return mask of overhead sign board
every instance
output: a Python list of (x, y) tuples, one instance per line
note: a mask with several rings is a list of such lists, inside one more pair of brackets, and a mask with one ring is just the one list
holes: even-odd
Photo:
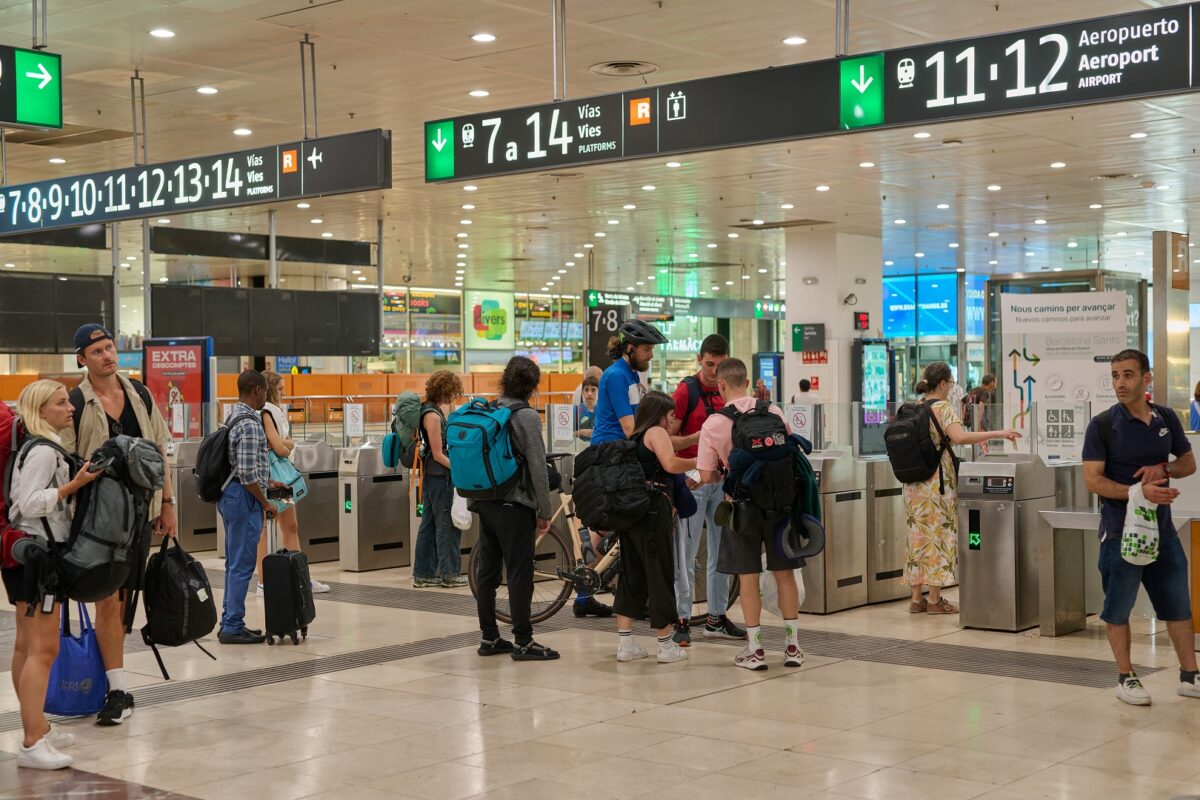
[(426, 122), (426, 181), (452, 180), (826, 135), (848, 131), (996, 115), (1190, 91), (1200, 82), (1200, 48), (1192, 49), (1194, 3), (1079, 22), (1070, 22), (1023, 31), (812, 62), (574, 100)]
[(373, 130), (135, 167), (0, 188), (0, 235), (43, 229), (49, 229), (311, 197), (391, 188), (391, 139), (389, 131)]
[(825, 325), (820, 323), (811, 324), (801, 323), (793, 323), (792, 328), (792, 351), (809, 353), (822, 351), (826, 350), (826, 332)]
[(0, 125), (39, 128), (62, 128), (62, 87), (61, 56), (47, 51), (30, 50), (0, 45)]
[(726, 299), (692, 298), (595, 290), (588, 290), (584, 295), (584, 302), (590, 309), (601, 306), (628, 309), (627, 313), (641, 319), (665, 321), (682, 316), (752, 319), (751, 318), (784, 320), (787, 306), (781, 302), (772, 302)]

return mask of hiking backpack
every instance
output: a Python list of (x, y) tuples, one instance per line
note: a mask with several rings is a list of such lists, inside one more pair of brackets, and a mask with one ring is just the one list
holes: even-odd
[(721, 396), (718, 390), (705, 391), (697, 375), (690, 375), (683, 378), (682, 382), (687, 388), (688, 396), (686, 412), (682, 419), (685, 425), (699, 404), (703, 402), (708, 416), (711, 416), (717, 412), (714, 406), (713, 399)]
[(740, 481), (731, 495), (736, 500), (748, 501), (750, 507), (764, 518), (782, 515), (790, 515), (795, 498), (795, 470), (793, 459), (787, 456), (785, 448), (788, 437), (787, 426), (783, 419), (772, 411), (769, 401), (758, 400), (753, 409), (743, 412), (729, 405), (717, 412), (732, 420), (730, 462), (738, 451), (755, 463), (743, 473)]
[(452, 412), (448, 417), (446, 432), (446, 450), (451, 463), (451, 482), (463, 497), (490, 500), (503, 499), (514, 484), (520, 479), (523, 468), (523, 457), (512, 443), (511, 419), (520, 409), (530, 408), (525, 402), (503, 407), (476, 397)]
[(0, 488), (0, 565), (11, 568), (17, 566), (16, 562), (12, 562), (10, 554), (13, 534), (9, 532), (10, 528), (7, 513), (12, 465), (19, 446), (13, 446), (20, 434), (20, 420), (9, 410), (8, 405), (0, 401), (0, 466), (2, 481)]
[(410, 469), (413, 467), (420, 444), (419, 432), (422, 404), (419, 396), (415, 392), (405, 391), (398, 396), (393, 411), (390, 431), (385, 437), (381, 445), (383, 464), (390, 469), (400, 466)]
[[(69, 399), (73, 407), (73, 426), (77, 440), (86, 403), (81, 388), (77, 386), (69, 392)], [(149, 415), (155, 407), (149, 391), (145, 385), (135, 379), (129, 379), (130, 383), (143, 405), (146, 414)], [(143, 430), (143, 434), (149, 433)]]
[(200, 500), (207, 503), (215, 503), (219, 501), (226, 487), (233, 477), (233, 464), (230, 454), (231, 433), (234, 427), (245, 419), (253, 419), (261, 426), (261, 420), (256, 414), (242, 412), (234, 414), (215, 430), (204, 437), (199, 445), (196, 462), (192, 472), (195, 477), (197, 494)]
[(575, 458), (572, 499), (578, 519), (589, 529), (602, 531), (629, 530), (644, 518), (650, 509), (651, 495), (647, 488), (645, 472), (637, 456), (638, 440), (622, 439), (591, 446), (579, 453)]
[[(940, 475), (941, 491), (944, 495), (944, 475), (942, 471), (942, 454), (950, 448), (950, 442), (941, 427), (930, 401), (903, 403), (883, 434), (889, 462), (897, 480), (905, 484), (925, 482), (936, 473)], [(934, 444), (930, 426), (937, 430), (940, 444)]]
[(192, 641), (205, 653), (215, 660), (214, 656), (199, 643), (199, 639), (210, 634), (216, 626), (218, 617), (212, 590), (203, 566), (179, 546), (178, 539), (164, 538), (159, 550), (150, 556), (146, 569), (143, 596), (147, 622), (140, 630), (144, 642), (152, 649), (165, 680), (170, 678), (157, 646), (175, 647)]

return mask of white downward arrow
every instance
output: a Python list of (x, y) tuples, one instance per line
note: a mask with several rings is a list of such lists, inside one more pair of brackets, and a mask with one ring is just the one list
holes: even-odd
[(873, 77), (866, 76), (865, 71), (865, 65), (860, 65), (860, 77), (856, 80), (852, 79), (851, 83), (860, 93), (864, 93), (866, 91), (873, 81)]
[(437, 132), (437, 137), (431, 142), (437, 151), (441, 152), (444, 147), (448, 142), (443, 136), (442, 128), (439, 128)]
[(53, 77), (43, 64), (39, 62), (37, 72), (30, 71), (26, 73), (26, 77), (40, 79), (38, 88), (43, 89), (52, 81)]

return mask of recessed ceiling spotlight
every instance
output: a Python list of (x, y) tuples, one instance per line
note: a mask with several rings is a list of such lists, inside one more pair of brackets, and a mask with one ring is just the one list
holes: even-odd
[(999, 237), (999, 233), (995, 231), (992, 231), (988, 233), (988, 237), (991, 238), (995, 238)]
[(1078, 243), (1074, 241), (1070, 241), (1066, 244), (1068, 248), (1074, 248), (1078, 247)]
[(169, 279), (165, 276), (159, 278), (159, 282), (162, 283), (167, 283)]
[(741, 277), (742, 280), (750, 280), (750, 275), (744, 273)]
[(988, 191), (995, 192), (1001, 191), (1002, 186), (998, 184), (990, 184), (986, 187)]
[(469, 234), (465, 232), (459, 232), (456, 234), (456, 238), (468, 238)]
[(705, 245), (707, 246), (706, 247), (710, 249), (715, 249), (718, 245), (715, 243), (709, 243)]
[(478, 186), (471, 184), (467, 184), (462, 187), (464, 191), (473, 192), (477, 191)]
[(296, 204), (296, 208), (303, 209), (307, 209), (311, 207), (309, 203), (305, 202), (300, 202)]
[(727, 237), (731, 239), (735, 239), (739, 238), (739, 234), (735, 232), (731, 232), (727, 234)]
[(558, 274), (567, 274), (568, 270), (563, 268), (558, 269)]
[(819, 192), (826, 192), (830, 190), (830, 185), (821, 184), (816, 186), (815, 190)]
[(768, 273), (768, 269), (766, 268), (759, 268), (758, 271), (759, 274), (766, 274)]
[(1042, 218), (1039, 218), (1034, 220), (1034, 224), (1037, 225), (1043, 225), (1048, 224), (1046, 220)]
[(726, 280), (728, 281), (725, 281), (725, 285), (729, 286), (733, 286), (734, 285), (734, 281), (730, 280)]
[(473, 224), (473, 221), (469, 219), (461, 219), (460, 222), (461, 225), (469, 225)]
[(322, 224), (323, 222), (323, 218), (317, 217), (310, 219), (310, 223), (315, 224)]
[(628, 203), (623, 205), (623, 209), (626, 210), (634, 210), (637, 208), (636, 204)]
[(652, 281), (657, 279), (656, 275), (652, 274), (650, 274), (646, 276), (646, 280), (650, 280)]
[(1144, 132), (1137, 132), (1130, 134), (1130, 138), (1138, 140), (1147, 138), (1148, 134)]
[(1135, 255), (1140, 257), (1145, 255), (1144, 251), (1137, 251), (1136, 250)]
[(884, 263), (885, 266), (892, 266), (894, 265), (894, 261), (890, 260), (885, 260)]
[(132, 262), (137, 260), (137, 256), (128, 256), (124, 259), (127, 261)]
[(607, 221), (608, 226), (609, 225), (617, 225), (619, 224), (619, 220), (613, 219), (611, 219)]
[(457, 267), (466, 267), (466, 262), (460, 261), (455, 263)]
[(465, 273), (465, 269), (460, 269), (456, 270), (456, 275), (462, 275)]
[(1093, 210), (1098, 210), (1104, 207), (1099, 203), (1094, 203), (1089, 205), (1089, 208)]
[(1036, 255), (1034, 251), (1026, 251), (1025, 254), (1026, 257), (1035, 257), (1035, 254)]
[(807, 43), (807, 39), (801, 36), (795, 35), (794, 35), (783, 38), (782, 43), (789, 46), (799, 46)]
[(1127, 236), (1127, 232), (1122, 231), (1115, 233), (1115, 236), (1120, 237), (1125, 237)]
[[(1057, 272), (1061, 272), (1063, 268), (1061, 267), (1054, 267), (1051, 271)], [(1097, 260), (1093, 260), (1093, 263), (1098, 263), (1098, 258)]]
[(490, 33), (484, 32), (480, 32), (470, 36), (473, 41), (481, 43), (490, 43), (496, 41), (496, 36)]
[(914, 253), (914, 257), (917, 258), (923, 258), (925, 255), (925, 253), (919, 251)]
[(641, 187), (643, 191), (654, 191), (656, 188), (656, 186), (652, 184), (646, 184)]
[[(564, 263), (566, 267), (574, 267), (577, 263), (573, 261), (566, 261)], [(565, 271), (567, 270), (563, 269), (559, 271), (562, 272), (567, 272)]]
[(904, 225), (906, 224), (906, 220), (904, 219), (895, 219), (894, 222), (895, 225)]
[(48, 159), (48, 162), (51, 164), (59, 165), (67, 163), (65, 158), (57, 157), (53, 157)]
[(1051, 169), (1061, 169), (1066, 167), (1066, 162), (1056, 161), (1050, 164)]
[(937, 204), (936, 208), (940, 210), (946, 210), (950, 208), (950, 205), (947, 203), (941, 203)]
[(764, 220), (760, 219), (756, 219), (752, 220), (752, 225), (760, 226), (765, 224)]
[(233, 134), (239, 136), (249, 136), (253, 133), (252, 129), (247, 128), (243, 127), (240, 127), (233, 130)]
[(607, 234), (604, 232), (594, 232), (594, 237), (598, 238), (602, 238), (606, 237)]
[(169, 223), (172, 221), (168, 218), (160, 218), (155, 220), (156, 224), (164, 225)]
[(165, 39), (174, 38), (176, 34), (172, 30), (164, 28), (157, 28), (149, 31), (149, 35), (156, 38)]
[(473, 204), (468, 203), (461, 206), (462, 210), (468, 210), (466, 211), (474, 210), (476, 206)]
[(578, 252), (577, 252), (573, 254), (574, 259), (575, 258), (583, 258), (585, 254)]
[(217, 94), (219, 90), (215, 87), (209, 86), (201, 86), (196, 89), (197, 93), (204, 95), (213, 95)]
[(989, 260), (988, 264), (993, 266), (998, 265), (998, 260)]
[(694, 259), (699, 258), (698, 253), (690, 253), (689, 252), (688, 257)]
[(365, 281), (367, 280), (365, 276), (360, 276), (356, 279), (359, 281)]
[(967, 270), (963, 267), (959, 267), (955, 269), (957, 273), (965, 273), (966, 271)]
[(1161, 184), (1163, 185), (1158, 185), (1154, 188), (1156, 188), (1159, 190), (1168, 190), (1172, 187), (1171, 186), (1166, 184)]
[(594, 248), (594, 244), (592, 243), (585, 243), (584, 245), (583, 243), (583, 248), (587, 249), (591, 249)]
[(868, 161), (864, 161), (859, 163), (860, 168), (872, 168), (876, 166), (874, 162)]
[(932, 135), (930, 132), (920, 131), (913, 134), (914, 139), (922, 140), (930, 138)]
[(678, 168), (682, 166), (681, 162), (675, 161), (669, 161), (664, 165), (669, 168)]
[(784, 210), (790, 210), (794, 208), (794, 205), (790, 203), (785, 203), (781, 204), (780, 208)]
[(959, 248), (959, 243), (955, 242), (951, 242), (948, 246), (952, 249), (955, 249)]
[(1184, 224), (1186, 220), (1182, 219), (1177, 219), (1179, 218), (1175, 219), (1174, 219), (1172, 224)]
[(489, 91), (481, 89), (475, 89), (468, 92), (469, 96), (479, 98), (487, 97), (491, 94)]
[(558, 275), (554, 275), (550, 277), (551, 282), (552, 281), (559, 281), (562, 277)]
[(352, 270), (351, 274), (356, 276), (362, 274), (362, 270), (358, 269), (353, 269), (355, 270)]

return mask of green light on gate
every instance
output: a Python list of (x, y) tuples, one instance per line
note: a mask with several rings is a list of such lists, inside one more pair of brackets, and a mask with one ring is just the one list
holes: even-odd
[(840, 62), (839, 92), (840, 98), (840, 128), (846, 130), (884, 124), (884, 55), (879, 53), (858, 58), (845, 59)]
[(344, 513), (352, 513), (352, 500), (345, 500), (344, 505)]
[(970, 550), (981, 550), (981, 534), (977, 531), (970, 531), (968, 537), (968, 545)]

